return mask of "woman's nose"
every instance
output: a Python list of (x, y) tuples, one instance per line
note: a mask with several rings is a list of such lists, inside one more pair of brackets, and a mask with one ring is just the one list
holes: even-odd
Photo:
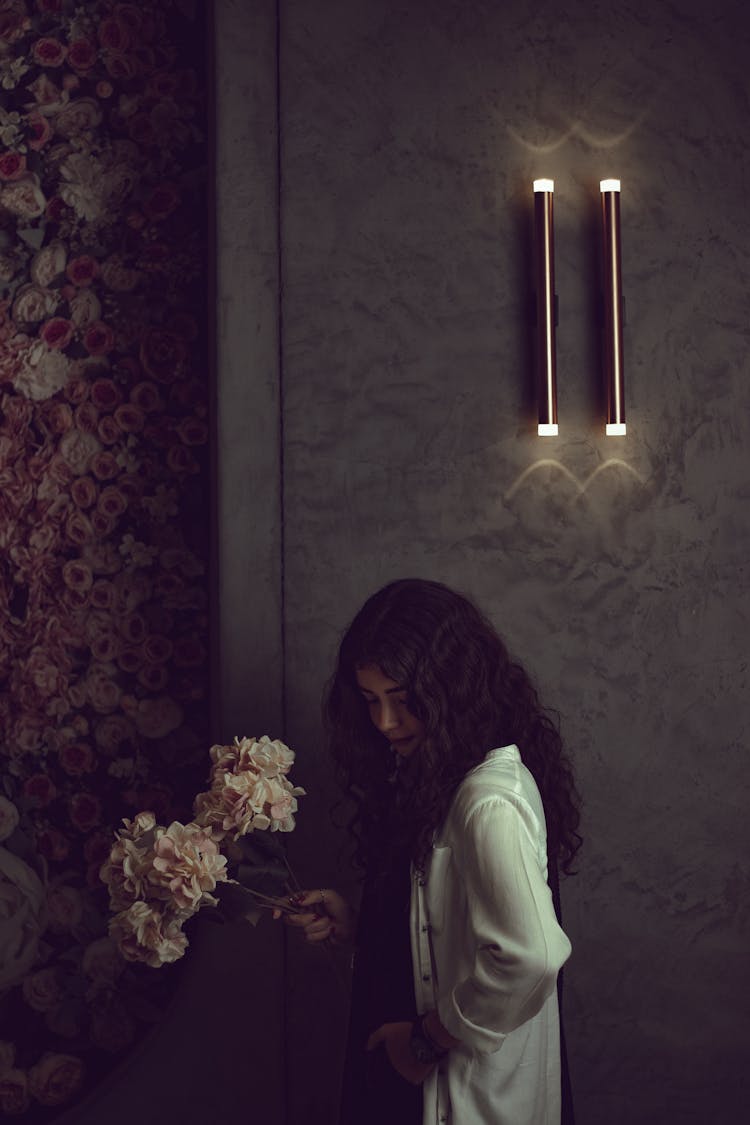
[(398, 718), (394, 708), (390, 702), (387, 701), (379, 707), (376, 722), (376, 726), (382, 733), (386, 733), (391, 730), (395, 729), (398, 725)]

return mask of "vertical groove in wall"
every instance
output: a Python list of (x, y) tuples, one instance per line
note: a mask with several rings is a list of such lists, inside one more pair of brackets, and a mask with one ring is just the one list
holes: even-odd
[[(280, 587), (281, 701), (281, 718), (283, 737), (287, 738), (287, 657), (286, 634), (286, 582), (285, 559), (286, 540), (285, 507), (284, 365), (283, 336), (284, 325), (283, 222), (282, 202), (283, 198), (282, 91), (281, 37), (282, 33), (282, 0), (276, 0), (276, 136), (277, 270), (277, 360), (278, 382), (279, 544)], [(288, 1124), (290, 1116), (289, 1096), (290, 1072), (287, 1049), (289, 1026), (288, 973), (289, 963), (287, 934), (285, 929), (282, 950), (282, 994), (283, 998), (282, 1027), (282, 1070), (284, 1097), (284, 1122)]]

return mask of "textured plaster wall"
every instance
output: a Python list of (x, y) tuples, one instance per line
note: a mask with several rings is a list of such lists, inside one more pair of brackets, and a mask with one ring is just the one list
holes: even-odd
[[(748, 21), (741, 3), (521, 2), (286, 0), (281, 3), (283, 370), (287, 736), (300, 753), (300, 778), (309, 790), (291, 852), (306, 881), (349, 883), (328, 818), (330, 776), (320, 750), (318, 702), (341, 630), (370, 591), (396, 576), (422, 575), (453, 583), (478, 599), (537, 678), (545, 700), (559, 709), (585, 797), (585, 851), (563, 897), (575, 953), (568, 972), (568, 1025), (580, 1125), (647, 1125), (738, 1120), (748, 1096), (747, 633), (750, 228), (748, 224)], [(290, 1048), (292, 1122), (331, 1121), (338, 1066), (340, 989), (329, 969), (308, 952), (292, 949)], [(531, 180), (539, 175), (555, 178), (560, 438), (537, 439), (529, 417), (528, 264)], [(596, 300), (598, 180), (621, 176), (628, 436), (606, 440), (600, 406)]]

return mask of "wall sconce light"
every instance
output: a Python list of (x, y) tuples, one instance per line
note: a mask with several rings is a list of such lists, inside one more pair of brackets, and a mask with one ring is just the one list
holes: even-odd
[(553, 203), (554, 181), (549, 179), (538, 179), (533, 182), (534, 196), (534, 244), (536, 291), (536, 346), (538, 389), (538, 435), (543, 436), (554, 436), (558, 435), (557, 411), (556, 356), (555, 330), (557, 321), (554, 282)]
[(606, 432), (607, 436), (623, 436), (626, 432), (624, 396), (623, 357), (623, 314), (624, 304), (622, 294), (620, 224), (620, 179), (609, 179), (600, 181), (602, 208), (604, 304), (603, 343), (603, 352), (606, 386), (607, 410)]

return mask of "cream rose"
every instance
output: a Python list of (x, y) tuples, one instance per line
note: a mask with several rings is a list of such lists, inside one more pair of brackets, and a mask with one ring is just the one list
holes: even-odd
[(67, 259), (66, 246), (61, 242), (56, 240), (37, 252), (32, 261), (30, 268), (31, 279), (37, 286), (46, 287), (65, 270)]
[(81, 97), (73, 100), (58, 114), (55, 120), (56, 131), (66, 138), (77, 136), (84, 132), (91, 130), (101, 123), (103, 115), (98, 101), (90, 97)]
[(19, 823), (20, 815), (15, 805), (6, 797), (0, 795), (0, 841), (4, 841), (12, 835)]
[(57, 296), (54, 292), (42, 288), (34, 284), (30, 284), (21, 287), (16, 294), (12, 309), (12, 317), (18, 323), (23, 323), (27, 324), (36, 323), (53, 315), (57, 306)]
[(129, 714), (139, 734), (146, 738), (155, 739), (163, 737), (180, 727), (183, 721), (183, 710), (171, 697), (163, 696), (152, 699), (140, 699)]
[(126, 910), (117, 914), (109, 921), (109, 934), (115, 940), (124, 958), (131, 961), (143, 961), (150, 966), (158, 968), (165, 964), (173, 962), (182, 957), (188, 945), (188, 940), (181, 927), (183, 919), (166, 916), (159, 910), (149, 906), (144, 902), (135, 902)]
[(84, 951), (82, 962), (82, 967), (84, 975), (95, 984), (112, 987), (122, 974), (125, 967), (115, 945), (110, 937), (106, 936), (89, 943)]
[(101, 450), (101, 444), (93, 434), (83, 432), (77, 429), (72, 429), (65, 434), (60, 441), (59, 450), (63, 458), (76, 476), (82, 475), (86, 472), (90, 462), (95, 454)]
[(42, 1013), (48, 1013), (57, 1009), (61, 1003), (62, 995), (59, 985), (58, 976), (55, 969), (48, 967), (25, 976), (22, 986), (22, 990), (25, 1001), (33, 1010)]
[(35, 173), (5, 184), (0, 194), (0, 206), (19, 218), (26, 220), (36, 218), (44, 213), (47, 201), (41, 189), (39, 178)]
[(0, 1109), (6, 1115), (19, 1115), (25, 1113), (30, 1103), (27, 1072), (17, 1068), (10, 1068), (0, 1079)]
[(70, 302), (70, 319), (78, 329), (82, 329), (100, 320), (102, 311), (101, 302), (93, 290), (87, 288), (79, 290)]
[(64, 885), (60, 885), (48, 891), (47, 902), (48, 917), (51, 927), (59, 932), (74, 930), (81, 920), (83, 912), (83, 902), (81, 893), (77, 888)]
[(22, 860), (4, 848), (0, 846), (0, 993), (25, 977), (35, 960), (40, 937), (46, 925), (46, 899), (44, 887), (35, 872)]
[(29, 1069), (29, 1088), (33, 1097), (44, 1106), (58, 1106), (69, 1100), (82, 1084), (84, 1069), (82, 1060), (76, 1056), (58, 1053), (46, 1053), (38, 1063)]
[(21, 394), (34, 401), (45, 401), (67, 384), (70, 372), (70, 361), (62, 352), (48, 348), (44, 341), (38, 341), (27, 351), (20, 371), (13, 379), (14, 388)]

